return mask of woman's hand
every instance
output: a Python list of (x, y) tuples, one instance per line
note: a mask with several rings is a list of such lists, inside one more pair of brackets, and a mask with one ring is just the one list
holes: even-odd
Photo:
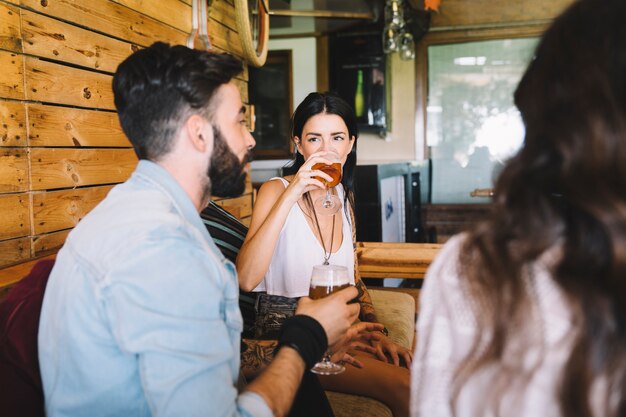
[(375, 333), (379, 333), (383, 326), (377, 323), (359, 322), (350, 327), (345, 337), (333, 345), (328, 348), (332, 353), (331, 357), (334, 362), (341, 361), (351, 364), (358, 368), (362, 368), (363, 364), (353, 356), (347, 352), (353, 349), (371, 353), (375, 355), (377, 351), (370, 342), (372, 337)]
[(286, 190), (293, 193), (298, 201), (301, 196), (307, 192), (318, 189), (324, 190), (326, 188), (324, 183), (315, 177), (323, 178), (331, 183), (332, 177), (320, 170), (313, 170), (313, 166), (318, 163), (331, 164), (334, 162), (333, 153), (325, 151), (321, 151), (313, 154), (309, 157), (294, 176)]
[(382, 333), (380, 332), (371, 335), (370, 343), (374, 348), (376, 357), (382, 361), (392, 363), (397, 366), (400, 366), (400, 358), (404, 359), (404, 366), (410, 369), (412, 358), (412, 353), (410, 350), (398, 345)]

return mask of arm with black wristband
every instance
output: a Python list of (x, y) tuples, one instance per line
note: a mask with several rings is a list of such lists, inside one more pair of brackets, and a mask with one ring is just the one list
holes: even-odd
[(313, 366), (321, 357), (328, 346), (344, 342), (355, 331), (347, 332), (358, 315), (358, 304), (347, 304), (357, 293), (356, 289), (350, 287), (319, 300), (312, 300), (306, 296), (301, 299), (296, 310), (296, 315), (284, 323), (274, 359), (257, 378), (248, 385), (246, 389), (256, 393), (262, 397), (273, 412), (275, 416), (283, 416), (288, 412), (305, 370)]

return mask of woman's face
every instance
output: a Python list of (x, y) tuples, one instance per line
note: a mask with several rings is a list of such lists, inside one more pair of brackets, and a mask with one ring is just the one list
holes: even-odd
[(344, 121), (339, 115), (320, 113), (308, 119), (303, 128), (301, 138), (295, 137), (294, 140), (298, 150), (306, 161), (313, 153), (324, 151), (333, 151), (338, 154), (343, 166), (354, 144), (354, 137), (349, 136), (348, 129)]

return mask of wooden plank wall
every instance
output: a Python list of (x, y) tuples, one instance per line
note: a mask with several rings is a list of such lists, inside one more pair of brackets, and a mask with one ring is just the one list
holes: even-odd
[(568, 6), (574, 2), (572, 0), (472, 0), (442, 0), (438, 13), (433, 14), (431, 25), (431, 30), (457, 30), (469, 27), (491, 26), (510, 27), (533, 22), (537, 23), (550, 20), (556, 17)]
[[(124, 181), (135, 167), (137, 159), (118, 123), (111, 88), (112, 76), (118, 64), (132, 52), (158, 40), (184, 45), (191, 27), (191, 0), (0, 0), (0, 159), (0, 268), (44, 255), (59, 248), (70, 230), (104, 197), (114, 184)], [(216, 50), (230, 52), (241, 57), (242, 53), (234, 18), (233, 0), (213, 0), (208, 25), (209, 35)], [(252, 206), (252, 189), (249, 184), (245, 194), (237, 199), (218, 202), (237, 216), (248, 222)], [(247, 69), (237, 82), (247, 104)]]

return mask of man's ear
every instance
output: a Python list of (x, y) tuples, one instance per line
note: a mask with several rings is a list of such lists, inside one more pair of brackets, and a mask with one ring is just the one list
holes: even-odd
[(188, 139), (191, 145), (197, 150), (202, 153), (206, 153), (208, 146), (211, 150), (213, 146), (213, 130), (211, 124), (204, 118), (196, 114), (189, 117), (185, 125)]

